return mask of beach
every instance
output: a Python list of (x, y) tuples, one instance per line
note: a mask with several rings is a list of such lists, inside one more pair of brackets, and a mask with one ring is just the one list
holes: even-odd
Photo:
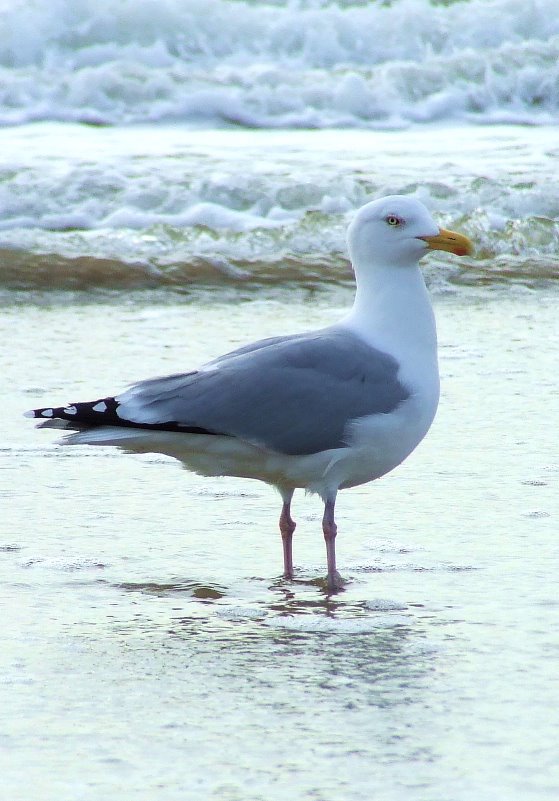
[[(555, 799), (559, 789), (557, 691), (557, 484), (559, 205), (555, 19), (550, 2), (335, 4), (210, 2), (211, 12), (190, 1), (115, 10), (83, 1), (45, 10), (24, 2), (1, 17), (0, 166), (0, 446), (1, 772), (4, 795), (12, 801), (137, 801), (472, 801)], [(280, 496), (259, 481), (196, 476), (166, 457), (58, 444), (58, 432), (38, 429), (21, 415), (29, 408), (105, 397), (139, 379), (188, 370), (257, 338), (318, 328), (337, 321), (352, 304), (354, 284), (344, 233), (357, 208), (373, 198), (396, 192), (422, 200), (440, 225), (466, 233), (475, 245), (471, 257), (432, 253), (422, 261), (438, 324), (442, 400), (432, 430), (407, 462), (381, 480), (339, 493), (338, 568), (348, 582), (341, 594), (327, 595), (320, 499), (295, 493), (294, 582), (281, 578)], [(360, 29), (375, 31), (370, 49), (357, 36)], [(410, 38), (394, 26), (398, 18), (414, 29)], [(475, 55), (492, 68), (475, 69)]]

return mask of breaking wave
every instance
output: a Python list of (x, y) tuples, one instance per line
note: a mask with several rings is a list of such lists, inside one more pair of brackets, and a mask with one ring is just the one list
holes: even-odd
[(238, 0), (125, 0), (41, 0), (35, 3), (14, 0), (0, 17), (0, 123), (10, 125), (40, 120), (75, 121), (101, 125), (175, 120), (195, 124), (201, 121), (263, 128), (394, 127), (441, 120), (537, 124), (557, 121), (559, 113), (559, 19), (555, 0), (468, 0), (432, 4), (423, 0), (397, 0), (373, 3), (311, 0), (276, 2), (242, 2)]

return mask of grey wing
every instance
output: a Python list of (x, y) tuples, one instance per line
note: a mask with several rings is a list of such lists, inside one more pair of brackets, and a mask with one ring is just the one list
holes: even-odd
[(366, 415), (389, 413), (410, 395), (398, 379), (398, 363), (390, 356), (371, 347), (347, 331), (334, 327), (306, 335), (264, 340), (215, 360), (200, 371), (154, 379), (139, 383), (117, 398), (117, 414), (124, 421), (145, 425), (235, 436), (285, 454), (302, 455), (344, 446), (348, 423)]

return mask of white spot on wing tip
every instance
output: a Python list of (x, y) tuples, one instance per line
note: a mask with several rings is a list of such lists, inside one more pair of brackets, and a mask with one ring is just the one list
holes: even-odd
[(107, 411), (107, 406), (105, 402), (100, 402), (96, 404), (96, 405), (92, 407), (92, 411), (98, 412), (102, 412), (102, 413)]
[(32, 410), (30, 410), (23, 413), (23, 416), (27, 418), (35, 418), (35, 412)]
[(52, 408), (48, 408), (43, 410), (40, 414), (41, 417), (46, 417), (50, 418), (54, 416), (54, 412)]
[(70, 407), (65, 407), (63, 411), (67, 414), (73, 415), (77, 414), (77, 410), (75, 406), (68, 406)]

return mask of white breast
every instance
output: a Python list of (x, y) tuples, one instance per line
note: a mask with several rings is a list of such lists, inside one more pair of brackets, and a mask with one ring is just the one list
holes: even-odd
[(331, 479), (340, 478), (340, 487), (347, 487), (375, 479), (395, 468), (417, 447), (431, 426), (437, 409), (439, 397), (439, 381), (436, 327), (431, 302), (418, 266), (410, 269), (404, 268), (376, 269), (375, 273), (361, 282), (353, 309), (342, 323), (374, 348), (390, 355), (399, 362), (398, 378), (410, 392), (410, 396), (393, 413), (372, 415), (355, 421), (351, 427), (350, 447), (331, 470)]

